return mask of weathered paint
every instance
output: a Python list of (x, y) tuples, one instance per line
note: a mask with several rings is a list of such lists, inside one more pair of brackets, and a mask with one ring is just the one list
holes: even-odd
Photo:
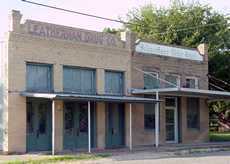
[(163, 45), (158, 44), (154, 43), (140, 42), (136, 47), (136, 51), (140, 53), (145, 53), (149, 55), (157, 55), (162, 56), (173, 57), (183, 59), (193, 60), (198, 61), (203, 61), (203, 59), (202, 55), (199, 54), (198, 50), (195, 50), (175, 47)]
[(124, 77), (122, 72), (108, 71), (106, 71), (105, 74), (105, 92), (106, 94), (121, 95), (124, 93)]
[(73, 92), (85, 94), (95, 94), (96, 90), (95, 69), (87, 69), (72, 67), (63, 67), (63, 86), (64, 92)]
[(106, 133), (106, 147), (111, 148), (124, 146), (124, 141), (125, 135), (124, 137), (125, 131), (125, 122), (124, 118), (125, 118), (124, 114), (125, 114), (124, 108), (124, 104), (121, 104), (109, 103), (108, 102), (106, 111), (107, 115), (107, 119), (106, 126), (107, 124)]
[(33, 91), (44, 92), (48, 92), (52, 91), (52, 67), (51, 65), (39, 64), (31, 63), (27, 63), (26, 68), (26, 83), (27, 91)]
[(27, 100), (27, 151), (46, 151), (51, 150), (51, 131), (52, 125), (51, 108), (51, 103), (50, 101), (40, 100)]
[[(63, 143), (64, 149), (69, 150), (73, 150), (78, 149), (87, 148), (88, 144), (88, 125), (87, 118), (88, 120), (87, 104), (85, 103), (69, 102), (65, 102), (64, 109), (64, 131), (63, 129), (64, 136), (63, 140), (64, 139)], [(95, 110), (94, 103), (91, 103), (91, 147), (95, 146), (96, 137), (96, 133), (95, 128), (96, 130)]]
[(114, 47), (121, 47), (125, 45), (119, 40), (119, 38), (107, 33), (95, 32), (83, 30), (82, 29), (65, 27), (57, 25), (54, 26), (53, 24), (43, 23), (31, 20), (26, 20), (25, 25), (25, 31), (28, 33), (32, 35), (49, 38), (53, 38), (65, 40), (80, 42), (84, 42), (86, 43), (102, 45)]

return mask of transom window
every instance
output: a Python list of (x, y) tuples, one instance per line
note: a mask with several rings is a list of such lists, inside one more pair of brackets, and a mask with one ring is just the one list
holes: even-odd
[(108, 94), (116, 95), (120, 95), (124, 94), (124, 77), (123, 72), (111, 71), (105, 71), (105, 93)]
[(197, 90), (198, 86), (198, 79), (195, 77), (187, 77), (186, 80), (186, 86), (185, 84), (186, 88), (196, 88)]
[(63, 69), (63, 90), (66, 92), (73, 92), (85, 94), (95, 94), (96, 90), (95, 71), (94, 69), (90, 69), (75, 67), (64, 66)]
[(144, 88), (147, 89), (152, 89), (159, 88), (159, 84), (158, 75), (159, 77), (158, 73), (154, 72), (148, 72), (144, 74)]
[(26, 66), (26, 85), (27, 91), (47, 92), (51, 92), (53, 90), (52, 81), (52, 65), (42, 64), (31, 63), (27, 63)]

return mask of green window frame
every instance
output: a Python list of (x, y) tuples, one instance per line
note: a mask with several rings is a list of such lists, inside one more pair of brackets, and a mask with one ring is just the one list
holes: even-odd
[(26, 89), (27, 91), (40, 92), (52, 92), (53, 90), (53, 69), (51, 64), (32, 63), (31, 63), (26, 63)]
[(124, 93), (124, 74), (123, 72), (115, 71), (106, 70), (105, 73), (105, 94), (114, 95), (123, 95)]
[(63, 66), (63, 88), (64, 92), (78, 93), (83, 94), (96, 94), (96, 77), (95, 79), (96, 73), (95, 69), (85, 68), (75, 67), (67, 66)]

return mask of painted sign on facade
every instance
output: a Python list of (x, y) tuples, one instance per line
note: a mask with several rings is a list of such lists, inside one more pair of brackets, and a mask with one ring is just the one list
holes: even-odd
[(119, 47), (119, 39), (112, 35), (99, 32), (96, 32), (78, 29), (76, 28), (68, 28), (64, 26), (55, 25), (46, 23), (41, 23), (33, 21), (28, 21), (27, 24), (27, 31), (29, 34), (43, 37), (60, 39), (64, 40), (75, 41), (93, 44), (103, 45), (108, 46)]
[(136, 47), (136, 51), (142, 53), (157, 55), (161, 56), (165, 56), (178, 58), (191, 60), (202, 61), (203, 61), (203, 56), (201, 56), (197, 50), (193, 50), (182, 48), (174, 47), (163, 45), (156, 44), (154, 43), (140, 42)]

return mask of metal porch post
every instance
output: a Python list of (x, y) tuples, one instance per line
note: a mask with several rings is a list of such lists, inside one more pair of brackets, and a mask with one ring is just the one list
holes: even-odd
[[(159, 145), (159, 102), (157, 102), (155, 106), (155, 145), (157, 149)], [(159, 101), (159, 92), (156, 92), (156, 100)]]
[(91, 153), (91, 121), (90, 114), (91, 116), (90, 107), (90, 101), (88, 101), (88, 152)]
[(55, 100), (53, 100), (52, 103), (52, 155), (55, 155)]
[(129, 127), (130, 126), (129, 130), (130, 130), (129, 134), (130, 132), (130, 137), (129, 135), (130, 139), (130, 142), (129, 147), (131, 152), (132, 148), (132, 105), (130, 102), (129, 107), (129, 111), (130, 119), (129, 117), (130, 120), (129, 125), (130, 123)]

